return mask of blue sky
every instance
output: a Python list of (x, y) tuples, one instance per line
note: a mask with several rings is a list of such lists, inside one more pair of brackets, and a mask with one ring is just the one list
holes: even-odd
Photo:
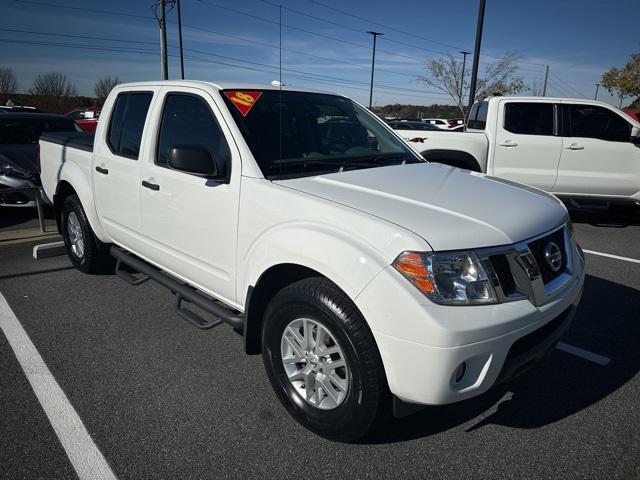
[[(416, 77), (424, 74), (424, 60), (462, 49), (473, 51), (478, 0), (398, 0), (394, 2), (365, 0), (182, 0), (182, 7), (186, 78), (217, 81), (268, 82), (278, 78), (279, 4), (283, 4), (283, 79), (286, 84), (335, 91), (367, 104), (371, 56), (369, 29), (386, 33), (378, 42), (374, 104), (407, 103), (419, 104), (451, 103), (447, 96), (417, 82)], [(80, 94), (91, 95), (96, 78), (110, 73), (125, 81), (159, 79), (159, 32), (151, 7), (153, 0), (28, 0), (0, 0), (0, 65), (15, 69), (22, 89), (28, 88), (38, 73), (52, 70), (63, 71), (79, 87)], [(519, 73), (529, 85), (542, 82), (545, 65), (550, 65), (549, 95), (593, 98), (596, 83), (607, 68), (624, 65), (630, 53), (640, 51), (637, 0), (602, 1), (588, 0), (527, 1), (487, 0), (481, 62), (491, 62), (511, 48), (522, 56)], [(169, 13), (169, 45), (178, 45), (175, 9)], [(179, 78), (179, 58), (170, 56), (170, 78)], [(601, 88), (598, 98), (618, 106), (618, 101)], [(177, 49), (170, 46), (170, 54), (177, 55)]]

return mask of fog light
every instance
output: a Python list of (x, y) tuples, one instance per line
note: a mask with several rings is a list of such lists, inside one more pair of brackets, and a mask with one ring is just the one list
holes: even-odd
[(466, 371), (466, 362), (462, 362), (457, 368), (454, 375), (455, 382), (458, 383), (462, 380)]

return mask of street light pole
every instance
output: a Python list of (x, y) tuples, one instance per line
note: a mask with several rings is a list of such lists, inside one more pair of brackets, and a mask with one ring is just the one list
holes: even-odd
[(486, 0), (480, 0), (477, 23), (476, 34), (473, 63), (471, 81), (468, 109), (467, 114), (473, 105), (475, 99), (479, 61), (480, 50), (481, 46), (483, 26)]
[(594, 100), (597, 100), (598, 92), (600, 84), (601, 83), (597, 83), (595, 84), (596, 88), (595, 93)]
[(376, 44), (377, 36), (384, 35), (384, 34), (380, 32), (370, 31), (365, 32), (373, 36), (372, 64), (371, 71), (370, 93), (369, 102), (369, 109), (373, 108), (372, 107), (372, 100), (373, 86), (374, 76), (375, 60)]
[(460, 90), (459, 94), (460, 100), (460, 104), (462, 104), (464, 83), (466, 60), (467, 55), (471, 53), (472, 52), (460, 51), (458, 52), (462, 54), (463, 54), (463, 61), (461, 77)]
[(546, 97), (547, 85), (549, 70), (549, 65), (546, 65), (545, 72), (542, 97)]
[(181, 79), (184, 80), (184, 68), (183, 47), (182, 24), (181, 17), (181, 8), (180, 4), (181, 4), (180, 0), (176, 0), (177, 12), (178, 27), (179, 41), (180, 61), (181, 75)]

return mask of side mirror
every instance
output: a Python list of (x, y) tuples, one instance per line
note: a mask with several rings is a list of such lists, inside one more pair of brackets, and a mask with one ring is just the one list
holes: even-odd
[(640, 127), (634, 126), (632, 126), (631, 133), (631, 142), (636, 144), (640, 143)]
[(168, 166), (173, 169), (202, 176), (213, 178), (218, 177), (218, 170), (217, 165), (212, 155), (209, 151), (198, 145), (173, 145), (168, 152)]

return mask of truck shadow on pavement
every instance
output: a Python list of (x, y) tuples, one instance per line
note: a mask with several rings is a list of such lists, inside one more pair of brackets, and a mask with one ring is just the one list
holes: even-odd
[(630, 206), (613, 210), (576, 209), (568, 206), (570, 215), (572, 222), (577, 223), (587, 224), (598, 227), (623, 228), (630, 226), (640, 226), (640, 207)]
[[(640, 351), (638, 344), (640, 337), (640, 291), (600, 278), (588, 275), (582, 300), (572, 326), (560, 341), (611, 358), (610, 364), (603, 366), (555, 349), (538, 365), (512, 382), (497, 387), (474, 399), (442, 407), (428, 407), (415, 414), (400, 420), (392, 419), (361, 442), (375, 444), (399, 442), (428, 436), (459, 427), (471, 434), (476, 430), (491, 426), (527, 429), (536, 429), (553, 423), (575, 414), (595, 404), (623, 386), (635, 376), (640, 369)], [(611, 418), (610, 423), (625, 422), (624, 418)]]

